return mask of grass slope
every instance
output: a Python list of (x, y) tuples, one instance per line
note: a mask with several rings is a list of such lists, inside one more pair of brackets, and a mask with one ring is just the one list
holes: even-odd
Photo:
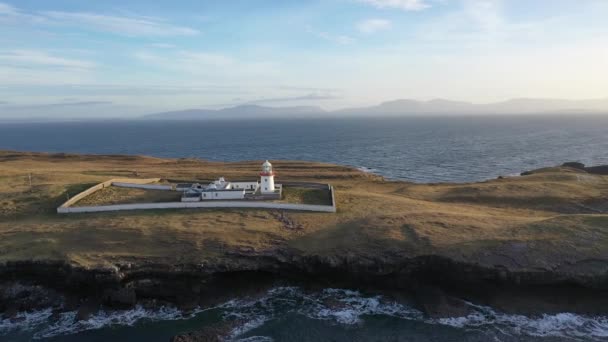
[[(189, 159), (163, 159), (134, 156), (111, 156), (0, 152), (0, 261), (45, 259), (62, 260), (89, 267), (129, 262), (193, 263), (227, 261), (235, 253), (268, 253), (285, 247), (305, 255), (336, 256), (355, 255), (361, 258), (407, 257), (434, 254), (489, 266), (500, 265), (515, 269), (553, 268), (582, 273), (608, 264), (608, 177), (568, 168), (552, 168), (527, 176), (501, 179), (469, 184), (418, 184), (389, 181), (342, 166), (296, 161), (278, 161), (273, 163), (278, 173), (277, 180), (328, 182), (336, 188), (337, 214), (286, 212), (285, 216), (302, 229), (286, 229), (278, 214), (264, 210), (189, 210), (145, 211), (58, 216), (54, 209), (66, 199), (93, 184), (115, 177), (160, 177), (173, 180), (209, 180), (222, 175), (229, 179), (250, 179), (256, 177), (261, 162), (215, 163)], [(323, 194), (287, 192), (286, 196), (306, 202), (319, 200)], [(32, 173), (33, 187), (29, 186), (28, 173)], [(129, 198), (140, 196), (129, 193)]]

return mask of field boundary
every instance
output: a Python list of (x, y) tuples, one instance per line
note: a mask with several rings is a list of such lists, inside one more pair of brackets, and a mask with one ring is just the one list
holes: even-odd
[[(178, 202), (144, 203), (117, 204), (111, 205), (92, 206), (72, 207), (73, 204), (99, 190), (117, 183), (117, 186), (123, 186), (127, 184), (136, 184), (143, 185), (160, 181), (159, 177), (148, 179), (113, 179), (103, 182), (91, 187), (76, 195), (57, 208), (57, 213), (61, 214), (80, 213), (108, 212), (115, 211), (140, 210), (175, 209), (202, 208), (246, 208), (269, 209), (324, 212), (336, 213), (336, 206), (333, 187), (329, 184), (307, 183), (310, 187), (320, 187), (327, 188), (330, 193), (331, 205), (325, 205), (302, 204), (288, 203), (281, 203), (262, 201), (250, 201), (246, 200), (230, 201)], [(156, 186), (145, 186), (149, 189), (157, 189)], [(143, 188), (140, 186), (127, 186), (132, 187)], [(298, 185), (302, 185), (306, 183), (298, 183)]]
[(92, 194), (97, 191), (110, 186), (114, 183), (128, 182), (135, 184), (147, 184), (156, 182), (160, 181), (160, 178), (138, 179), (128, 179), (120, 178), (118, 179), (112, 179), (95, 185), (83, 191), (72, 197), (61, 205), (60, 205), (58, 209), (58, 213), (60, 208), (65, 208), (70, 207), (82, 199)]

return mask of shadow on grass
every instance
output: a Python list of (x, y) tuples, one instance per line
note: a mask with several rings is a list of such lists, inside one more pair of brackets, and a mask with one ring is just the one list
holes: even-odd
[(320, 205), (331, 205), (331, 195), (328, 190), (314, 189), (305, 188), (289, 187), (285, 187), (283, 190), (283, 199), (288, 202), (307, 204)]

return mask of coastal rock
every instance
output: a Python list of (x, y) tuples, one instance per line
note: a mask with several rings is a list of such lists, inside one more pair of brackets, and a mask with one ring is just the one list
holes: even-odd
[(421, 286), (416, 288), (414, 294), (416, 303), (425, 315), (432, 318), (463, 317), (471, 313), (471, 309), (463, 300), (447, 295), (441, 288), (434, 286)]
[(585, 164), (578, 162), (566, 162), (562, 164), (562, 166), (567, 167), (575, 168), (578, 169), (585, 170)]
[(88, 320), (91, 316), (91, 315), (99, 310), (100, 304), (98, 301), (93, 298), (89, 298), (91, 299), (86, 300), (79, 306), (76, 314), (75, 321)]
[(104, 303), (112, 307), (122, 308), (125, 307), (131, 307), (135, 305), (137, 300), (136, 294), (134, 290), (130, 288), (120, 288), (116, 289), (107, 289), (104, 294), (102, 298)]
[(586, 167), (585, 169), (588, 173), (600, 175), (608, 175), (608, 165), (601, 165), (603, 166)]
[(23, 284), (19, 282), (8, 282), (10, 283), (0, 284), (0, 312), (4, 312), (9, 315), (14, 314), (20, 311), (30, 311), (43, 308), (60, 306), (64, 299), (62, 295), (55, 291), (44, 286)]

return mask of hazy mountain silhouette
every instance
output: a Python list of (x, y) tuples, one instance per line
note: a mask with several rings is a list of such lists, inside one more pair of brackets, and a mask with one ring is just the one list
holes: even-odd
[(326, 112), (319, 107), (311, 106), (275, 107), (271, 107), (255, 105), (242, 105), (217, 110), (209, 109), (193, 109), (165, 112), (147, 115), (143, 118), (152, 119), (192, 120), (199, 119), (222, 118), (236, 118), (259, 117), (282, 117), (305, 116), (313, 114), (322, 114)]
[(519, 98), (500, 102), (484, 104), (476, 104), (468, 102), (454, 101), (443, 99), (435, 99), (428, 101), (422, 101), (403, 99), (385, 102), (375, 106), (342, 109), (333, 111), (327, 111), (315, 106), (271, 107), (255, 105), (244, 105), (216, 110), (206, 109), (192, 109), (159, 113), (143, 116), (148, 119), (194, 120), (199, 119), (222, 118), (273, 117), (284, 117), (337, 116), (391, 116), (433, 114), (451, 115), (456, 114), (530, 114), (553, 113), (608, 113), (608, 99), (576, 100), (548, 99)]
[(485, 104), (475, 104), (467, 102), (438, 99), (427, 101), (405, 100), (398, 100), (381, 103), (380, 105), (361, 108), (350, 108), (336, 111), (336, 113), (350, 114), (391, 115), (424, 114), (526, 114), (560, 112), (604, 112), (608, 113), (608, 99), (578, 100), (542, 99), (520, 98), (500, 102)]

